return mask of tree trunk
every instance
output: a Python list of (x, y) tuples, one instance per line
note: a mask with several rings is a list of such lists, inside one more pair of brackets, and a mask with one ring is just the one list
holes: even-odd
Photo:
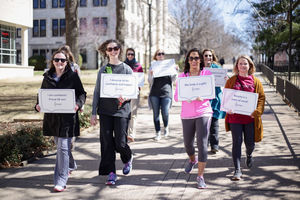
[(116, 38), (121, 44), (124, 48), (125, 40), (125, 13), (124, 15), (125, 9), (125, 4), (124, 0), (116, 0), (116, 17), (117, 21), (116, 26)]
[(76, 62), (78, 62), (79, 53), (78, 44), (78, 39), (79, 35), (78, 34), (79, 30), (78, 13), (78, 4), (79, 0), (66, 0), (65, 3), (65, 13), (66, 27), (66, 31), (65, 35), (66, 39), (66, 44), (70, 46), (72, 52), (75, 58)]

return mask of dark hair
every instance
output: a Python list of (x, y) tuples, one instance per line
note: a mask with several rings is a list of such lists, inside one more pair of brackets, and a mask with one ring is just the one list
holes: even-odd
[(132, 48), (127, 48), (126, 51), (126, 57), (128, 52), (129, 51), (133, 51), (134, 55), (135, 58), (135, 50)]
[(203, 69), (204, 65), (204, 61), (203, 56), (199, 49), (195, 48), (194, 48), (190, 50), (189, 51), (186, 56), (185, 61), (184, 72), (186, 75), (189, 71), (190, 70), (189, 57), (192, 52), (197, 52), (200, 58), (200, 72)]
[(66, 52), (68, 54), (70, 62), (73, 63), (75, 62), (75, 59), (73, 54), (72, 54), (70, 46), (66, 45), (65, 45), (61, 47), (57, 50), (62, 50)]
[(112, 39), (108, 39), (110, 40), (107, 40), (100, 45), (98, 49), (99, 52), (105, 57), (109, 59), (108, 55), (106, 53), (107, 48), (108, 44), (112, 43), (116, 43), (119, 48), (120, 48), (119, 59), (121, 59), (122, 55), (122, 47), (120, 42), (116, 40)]
[(66, 68), (71, 68), (69, 57), (67, 53), (65, 51), (61, 50), (58, 50), (54, 52), (51, 59), (50, 63), (50, 67), (49, 71), (52, 70), (50, 71), (55, 71), (55, 67), (53, 63), (54, 58), (56, 54), (61, 53), (65, 55), (67, 62)]

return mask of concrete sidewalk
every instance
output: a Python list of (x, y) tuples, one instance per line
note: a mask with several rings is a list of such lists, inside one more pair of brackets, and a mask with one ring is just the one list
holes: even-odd
[(244, 163), (245, 153), (243, 148), (242, 168), (243, 176), (242, 181), (234, 182), (230, 180), (234, 170), (231, 155), (231, 134), (224, 131), (224, 120), (220, 120), (220, 151), (215, 155), (209, 153), (205, 177), (208, 188), (203, 190), (196, 189), (196, 180), (197, 172), (195, 168), (190, 175), (185, 174), (183, 170), (188, 161), (183, 145), (181, 128), (180, 111), (180, 104), (175, 102), (170, 114), (170, 136), (157, 142), (153, 140), (155, 133), (152, 118), (152, 112), (146, 106), (142, 106), (139, 110), (136, 142), (129, 144), (134, 152), (133, 171), (125, 177), (122, 173), (122, 164), (118, 154), (117, 158), (118, 180), (117, 185), (112, 187), (105, 185), (106, 176), (98, 176), (98, 168), (100, 157), (99, 130), (94, 131), (90, 134), (80, 137), (76, 144), (76, 149), (73, 154), (78, 164), (78, 170), (74, 171), (69, 179), (66, 191), (61, 193), (53, 193), (53, 172), (55, 161), (55, 155), (50, 155), (34, 162), (23, 168), (5, 169), (0, 170), (0, 199), (16, 200), (23, 199), (126, 199), (300, 199), (300, 118), (294, 111), (283, 102), (281, 97), (275, 93), (274, 89), (267, 85), (263, 78), (257, 73), (263, 83), (267, 100), (263, 117), (264, 133), (264, 140), (256, 145), (254, 156), (255, 161), (252, 170), (247, 169)]

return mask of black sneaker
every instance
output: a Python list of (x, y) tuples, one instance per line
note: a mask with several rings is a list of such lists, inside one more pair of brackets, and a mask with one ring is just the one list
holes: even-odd
[(251, 155), (247, 155), (246, 164), (248, 168), (251, 168), (253, 165), (253, 159)]
[(218, 149), (212, 148), (211, 151), (212, 154), (216, 154), (218, 151)]

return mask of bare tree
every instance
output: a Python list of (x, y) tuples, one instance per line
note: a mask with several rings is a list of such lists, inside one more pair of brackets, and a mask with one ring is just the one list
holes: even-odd
[(117, 20), (116, 29), (116, 38), (124, 47), (125, 41), (125, 13), (124, 15), (125, 9), (125, 1), (123, 0), (116, 0), (116, 22)]
[(78, 61), (79, 54), (78, 43), (78, 27), (79, 29), (78, 20), (78, 0), (66, 0), (65, 3), (65, 10), (66, 30), (66, 35), (65, 33), (66, 39), (66, 44), (70, 46), (71, 50), (74, 55), (76, 61)]

